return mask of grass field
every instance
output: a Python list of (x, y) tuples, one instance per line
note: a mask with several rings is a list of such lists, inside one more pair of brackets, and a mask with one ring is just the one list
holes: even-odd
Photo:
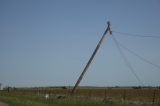
[[(27, 88), (25, 89), (14, 89), (2, 91), (0, 91), (0, 101), (7, 103), (11, 106), (125, 106), (160, 106), (160, 89), (147, 89), (149, 88), (141, 89), (140, 89), (120, 88), (119, 89), (107, 88), (108, 89), (102, 88), (81, 88), (77, 90), (75, 95), (71, 97), (72, 96), (68, 96), (69, 93), (71, 89), (57, 88)], [(49, 98), (46, 99), (44, 95), (48, 94)]]

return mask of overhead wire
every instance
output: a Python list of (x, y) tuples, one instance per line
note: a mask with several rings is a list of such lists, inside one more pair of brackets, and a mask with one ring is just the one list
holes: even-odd
[(159, 69), (160, 69), (160, 66), (150, 61), (139, 55), (137, 53), (123, 45), (117, 41), (120, 46), (129, 52), (137, 57), (141, 60)]
[(140, 84), (143, 86), (144, 86), (143, 82), (141, 81), (139, 77), (136, 73), (134, 69), (130, 63), (126, 56), (123, 52), (118, 42), (112, 33), (112, 37), (111, 37), (115, 43), (117, 48), (118, 48), (119, 51), (125, 63), (131, 71), (132, 73), (135, 77), (139, 83)]
[(152, 38), (156, 38), (160, 39), (160, 36), (152, 35), (148, 35), (136, 34), (123, 32), (116, 31), (112, 31), (112, 32), (117, 33), (121, 35), (126, 36), (139, 37), (145, 37)]

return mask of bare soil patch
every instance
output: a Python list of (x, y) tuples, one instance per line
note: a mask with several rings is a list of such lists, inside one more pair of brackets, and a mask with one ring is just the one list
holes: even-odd
[(9, 105), (5, 103), (0, 101), (0, 106), (9, 106)]

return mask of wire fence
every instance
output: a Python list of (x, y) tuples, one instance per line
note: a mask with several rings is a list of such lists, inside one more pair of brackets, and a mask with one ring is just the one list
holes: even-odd
[[(79, 99), (92, 100), (107, 102), (112, 102), (121, 103), (129, 105), (133, 104), (134, 105), (139, 104), (149, 106), (160, 106), (160, 89), (158, 88), (141, 88), (137, 87), (129, 88), (85, 88), (81, 87), (83, 88), (78, 88), (75, 93), (72, 97)], [(72, 88), (64, 87), (58, 88), (54, 88), (50, 87), (52, 88), (26, 88), (20, 89), (18, 88), (6, 89), (0, 92), (5, 92), (18, 94), (27, 95), (39, 96), (43, 97), (47, 99), (54, 98), (58, 99), (62, 99), (68, 97), (70, 97), (70, 95)]]

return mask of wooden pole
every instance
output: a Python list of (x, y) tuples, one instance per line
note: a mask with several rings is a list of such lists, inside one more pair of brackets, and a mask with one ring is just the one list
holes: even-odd
[(73, 95), (76, 89), (80, 83), (83, 77), (90, 65), (97, 52), (103, 41), (105, 37), (105, 36), (109, 30), (110, 36), (112, 33), (110, 26), (110, 22), (107, 22), (108, 26), (101, 38), (94, 51), (87, 63), (84, 69), (78, 79), (76, 83), (71, 92), (71, 95)]

